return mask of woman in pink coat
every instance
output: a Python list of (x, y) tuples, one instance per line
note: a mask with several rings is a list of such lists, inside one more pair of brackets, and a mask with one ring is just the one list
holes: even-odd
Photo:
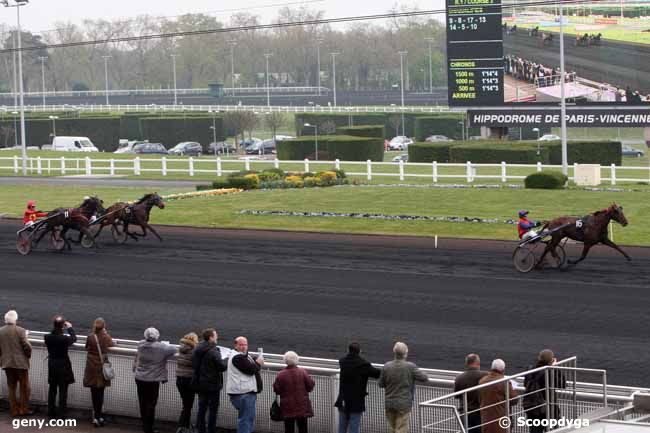
[(308, 433), (307, 422), (307, 418), (313, 417), (313, 411), (309, 395), (316, 384), (305, 369), (298, 367), (299, 357), (295, 352), (290, 351), (284, 354), (284, 360), (287, 365), (278, 375), (273, 385), (274, 392), (280, 396), (280, 406), (285, 425), (285, 433), (294, 433), (297, 424), (299, 433)]

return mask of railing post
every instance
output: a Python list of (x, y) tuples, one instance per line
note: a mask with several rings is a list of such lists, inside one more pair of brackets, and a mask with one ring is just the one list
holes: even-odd
[(404, 162), (403, 160), (399, 160), (399, 169), (400, 181), (404, 181)]
[(249, 157), (246, 157), (245, 160), (245, 170), (248, 171), (250, 170), (250, 161)]
[(472, 165), (470, 161), (467, 161), (466, 164), (466, 179), (467, 183), (469, 183), (473, 182), (472, 173)]
[(194, 162), (193, 157), (189, 157), (189, 174), (192, 178), (194, 175)]
[(433, 182), (436, 183), (438, 182), (438, 165), (437, 161), (433, 161), (432, 164), (432, 172)]
[(278, 158), (275, 158), (274, 161), (274, 168), (279, 169), (279, 162)]
[(507, 165), (505, 161), (502, 161), (501, 164), (501, 179), (502, 183), (506, 183), (507, 181)]
[(545, 376), (545, 392), (546, 412), (546, 416), (548, 425), (550, 425), (551, 414), (550, 411), (550, 401), (549, 396), (550, 398), (549, 387), (549, 382), (548, 367), (544, 370)]
[(86, 157), (85, 160), (85, 172), (87, 176), (91, 176), (92, 174), (92, 168), (91, 161), (89, 157)]
[(510, 419), (510, 401), (509, 403), (510, 397), (510, 380), (509, 380), (505, 382), (505, 396), (506, 416), (509, 421)]
[(607, 407), (608, 405), (607, 383), (607, 374), (606, 370), (604, 371), (603, 372), (603, 399), (604, 407)]
[(616, 166), (615, 164), (611, 164), (611, 172), (610, 179), (611, 185), (616, 185)]
[(14, 166), (14, 173), (17, 174), (19, 170), (18, 163), (18, 156), (15, 155), (13, 158)]
[(51, 160), (52, 162), (51, 158), (48, 158), (47, 161), (47, 169), (49, 175), (51, 172)]
[(368, 159), (367, 162), (367, 180), (372, 180), (372, 164), (371, 160)]
[(537, 165), (537, 172), (541, 172), (542, 170), (542, 164), (539, 160), (536, 165)]
[(220, 177), (222, 176), (222, 162), (220, 157), (217, 157), (216, 164), (217, 162), (217, 176)]
[(338, 170), (340, 170), (340, 161), (337, 157), (337, 159), (335, 159), (335, 168)]
[(139, 176), (140, 174), (140, 159), (141, 158), (137, 157), (133, 160), (133, 165), (134, 175)]
[(29, 169), (30, 173), (33, 173), (34, 169), (34, 158), (30, 157), (28, 158), (29, 162)]
[(309, 161), (306, 157), (304, 160), (304, 173), (309, 172)]
[(65, 159), (66, 158), (62, 157), (60, 159), (60, 165), (61, 175), (65, 175), (66, 174), (66, 170)]
[(112, 157), (110, 160), (110, 176), (115, 176), (115, 161)]
[(577, 170), (578, 164), (579, 163), (574, 163), (573, 166), (573, 177), (574, 183), (576, 179), (575, 178)]
[(38, 158), (37, 156), (37, 174), (40, 175), (42, 174), (42, 163), (40, 155)]
[(468, 412), (469, 410), (468, 405), (467, 392), (463, 393), (463, 408), (464, 412), (463, 416), (465, 428), (465, 431), (468, 431), (469, 426), (468, 421)]

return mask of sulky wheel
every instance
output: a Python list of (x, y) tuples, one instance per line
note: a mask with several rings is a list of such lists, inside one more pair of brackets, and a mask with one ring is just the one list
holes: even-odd
[(31, 253), (32, 247), (32, 242), (30, 234), (28, 231), (23, 231), (17, 236), (16, 247), (18, 252), (22, 255), (27, 255)]
[(554, 269), (561, 269), (565, 264), (567, 259), (565, 250), (562, 245), (558, 245), (555, 249), (555, 251), (558, 257), (557, 258), (553, 257), (550, 253), (546, 255), (545, 262), (547, 264)]
[(535, 256), (531, 250), (525, 247), (518, 246), (513, 253), (513, 263), (515, 267), (519, 272), (523, 273), (527, 273), (531, 271), (536, 265), (536, 261)]
[(92, 235), (83, 234), (81, 240), (81, 245), (82, 247), (87, 249), (93, 247), (95, 244), (95, 239), (93, 235), (91, 234)]

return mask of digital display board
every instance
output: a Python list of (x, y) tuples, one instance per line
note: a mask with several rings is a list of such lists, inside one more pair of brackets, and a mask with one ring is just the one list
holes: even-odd
[(446, 16), (448, 78), (448, 102), (450, 106), (495, 106), (502, 105), (504, 101), (504, 73), (501, 0), (447, 0)]

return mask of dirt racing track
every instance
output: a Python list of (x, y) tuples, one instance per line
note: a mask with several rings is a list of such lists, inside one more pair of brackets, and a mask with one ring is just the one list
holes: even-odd
[(0, 220), (0, 310), (16, 307), (23, 325), (34, 330), (49, 330), (51, 316), (62, 311), (80, 332), (86, 333), (95, 316), (104, 316), (114, 337), (137, 339), (146, 326), (158, 326), (164, 340), (176, 341), (188, 331), (214, 325), (220, 332), (220, 344), (227, 345), (236, 335), (247, 334), (252, 348), (263, 347), (266, 352), (281, 353), (292, 348), (305, 355), (333, 358), (341, 355), (349, 339), (359, 339), (368, 358), (377, 363), (390, 359), (393, 340), (405, 340), (411, 347), (411, 359), (429, 368), (461, 369), (464, 356), (471, 351), (481, 354), (485, 364), (494, 357), (504, 357), (511, 371), (525, 369), (541, 348), (552, 347), (560, 357), (576, 354), (582, 367), (607, 368), (609, 383), (647, 386), (647, 324), (650, 320), (650, 249), (626, 248), (635, 260), (629, 264), (616, 253), (598, 246), (584, 263), (565, 271), (548, 271), (518, 274), (510, 259), (515, 243), (444, 240), (436, 250), (431, 239), (159, 227), (164, 243), (152, 239), (113, 246), (108, 234), (100, 240), (100, 248), (85, 250), (76, 245), (71, 252), (48, 251), (44, 245), (28, 256), (20, 256), (15, 249), (16, 220)]

